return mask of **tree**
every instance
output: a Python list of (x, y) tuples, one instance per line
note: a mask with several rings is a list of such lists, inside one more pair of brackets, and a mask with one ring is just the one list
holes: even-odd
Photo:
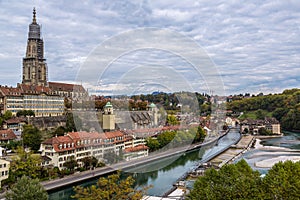
[(18, 146), (17, 151), (17, 156), (13, 157), (10, 167), (9, 179), (13, 182), (22, 177), (22, 176), (26, 176), (32, 178), (39, 178), (40, 176), (41, 168), (40, 163), (41, 165), (41, 159), (40, 155), (33, 155), (35, 154), (25, 152), (23, 148)]
[(178, 125), (179, 123), (179, 122), (175, 116), (173, 115), (168, 115), (167, 118), (167, 124), (170, 125)]
[(125, 179), (121, 180), (120, 177), (120, 172), (118, 171), (117, 173), (110, 175), (106, 178), (102, 177), (98, 180), (96, 184), (86, 188), (79, 186), (74, 187), (74, 190), (76, 194), (71, 197), (80, 200), (89, 200), (108, 199), (106, 200), (113, 199), (123, 199), (138, 200), (142, 199), (143, 195), (144, 195), (146, 190), (145, 188), (141, 190), (135, 190), (133, 186), (134, 182), (135, 182), (133, 178), (130, 176)]
[(73, 158), (69, 160), (64, 163), (63, 166), (67, 168), (70, 172), (74, 172), (74, 170), (78, 165), (77, 161)]
[(91, 167), (96, 167), (98, 163), (98, 162), (97, 158), (93, 157), (85, 157), (81, 160), (84, 164), (84, 168), (87, 169), (89, 169)]
[(277, 163), (272, 167), (264, 178), (263, 180), (265, 193), (266, 195), (265, 199), (300, 199), (300, 162), (296, 162), (294, 163), (291, 161), (287, 161), (285, 162), (281, 162)]
[(188, 196), (188, 200), (213, 199), (262, 199), (261, 196), (262, 195), (261, 186), (262, 185), (259, 172), (252, 170), (245, 160), (241, 160), (236, 164), (231, 164), (223, 166), (219, 171), (212, 168), (206, 171), (204, 176), (199, 177), (196, 181), (193, 188)]
[(146, 146), (149, 147), (149, 151), (151, 152), (159, 149), (160, 145), (160, 144), (157, 139), (155, 139), (150, 137), (146, 139)]
[(273, 111), (272, 116), (274, 117), (278, 120), (281, 121), (282, 118), (288, 113), (289, 109), (285, 108), (277, 108)]
[(64, 126), (59, 126), (52, 134), (52, 136), (63, 136), (66, 132), (66, 128), (62, 127)]
[(22, 176), (20, 180), (18, 180), (16, 184), (7, 192), (5, 197), (6, 197), (7, 200), (46, 200), (48, 199), (48, 195), (46, 191), (42, 185), (40, 183), (38, 179), (32, 179), (28, 177), (24, 176)]
[(30, 110), (22, 110), (18, 111), (16, 115), (17, 115), (17, 117), (23, 116), (27, 117), (25, 116), (35, 116), (35, 115), (34, 111)]
[(170, 143), (171, 143), (170, 145), (174, 144), (170, 142), (174, 139), (174, 138), (176, 134), (176, 132), (174, 131), (166, 131), (162, 133), (160, 133), (157, 137), (157, 139), (160, 145), (160, 149), (161, 148), (169, 144)]
[(31, 125), (25, 125), (23, 126), (23, 130), (22, 137), (24, 146), (32, 148), (30, 149), (34, 151), (35, 151), (39, 150), (41, 142), (42, 142), (42, 137), (41, 132), (38, 128), (34, 127)]
[(8, 119), (12, 118), (12, 112), (8, 110), (8, 111), (5, 112), (3, 116), (4, 121), (5, 120), (9, 120)]
[(259, 110), (255, 111), (256, 117), (257, 119), (261, 119), (262, 121), (265, 117), (265, 115), (262, 109), (257, 109)]
[(194, 142), (203, 142), (207, 134), (206, 133), (204, 129), (200, 126), (198, 126), (195, 139)]
[(272, 135), (272, 132), (263, 127), (262, 127), (258, 129), (258, 133), (261, 135)]

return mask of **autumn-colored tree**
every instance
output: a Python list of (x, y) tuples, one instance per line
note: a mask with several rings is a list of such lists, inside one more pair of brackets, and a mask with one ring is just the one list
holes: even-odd
[(117, 173), (110, 175), (106, 178), (102, 177), (98, 180), (96, 185), (94, 185), (85, 188), (81, 186), (77, 186), (73, 188), (76, 194), (72, 196), (72, 198), (80, 200), (100, 200), (98, 199), (107, 200), (120, 200), (118, 199), (138, 200), (142, 199), (142, 198), (145, 193), (146, 189), (138, 190), (134, 189), (133, 185), (135, 181), (134, 180), (131, 176), (130, 176), (125, 179), (121, 180), (120, 177), (120, 172), (118, 171)]

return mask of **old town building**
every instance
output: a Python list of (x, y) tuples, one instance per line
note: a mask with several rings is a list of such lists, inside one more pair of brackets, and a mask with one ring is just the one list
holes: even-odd
[[(148, 155), (148, 148), (144, 145), (146, 141), (140, 141), (134, 142), (135, 138), (126, 135), (120, 131), (114, 131), (110, 132), (106, 132), (102, 133), (94, 132), (70, 132), (63, 136), (53, 137), (42, 142), (40, 147), (40, 151), (42, 156), (46, 156), (51, 159), (49, 165), (63, 169), (64, 167), (64, 163), (69, 160), (76, 160), (79, 166), (83, 166), (82, 159), (86, 157), (95, 157), (100, 161), (105, 162), (106, 160), (105, 155), (120, 155), (121, 152), (126, 154), (126, 160), (128, 160)], [(130, 152), (134, 152), (134, 154), (130, 154)]]
[(270, 118), (266, 117), (264, 120), (260, 120), (246, 119), (240, 122), (240, 132), (243, 133), (247, 133), (258, 134), (260, 129), (263, 128), (273, 134), (281, 134), (281, 127), (279, 121), (274, 118)]

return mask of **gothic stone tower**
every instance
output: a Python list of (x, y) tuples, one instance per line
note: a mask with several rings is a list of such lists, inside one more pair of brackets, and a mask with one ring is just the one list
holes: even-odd
[(41, 37), (41, 28), (39, 24), (37, 24), (36, 19), (36, 12), (34, 7), (33, 12), (33, 18), (32, 22), (29, 26), (28, 38), (27, 43), (27, 48), (25, 58), (23, 58), (23, 74), (22, 83), (28, 85), (46, 86), (48, 85), (47, 80), (47, 68), (46, 59), (44, 59), (44, 45), (43, 40)]

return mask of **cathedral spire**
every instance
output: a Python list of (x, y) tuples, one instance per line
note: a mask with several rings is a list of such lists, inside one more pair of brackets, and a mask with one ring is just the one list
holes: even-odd
[(36, 24), (36, 10), (34, 6), (33, 11), (33, 19), (32, 23), (35, 24)]
[(48, 85), (47, 80), (47, 67), (44, 56), (44, 45), (43, 40), (41, 37), (41, 28), (36, 19), (36, 10), (37, 9), (33, 8), (33, 15), (32, 22), (29, 26), (27, 45), (25, 57), (23, 59), (23, 76), (22, 83), (28, 85), (33, 85), (46, 86)]

